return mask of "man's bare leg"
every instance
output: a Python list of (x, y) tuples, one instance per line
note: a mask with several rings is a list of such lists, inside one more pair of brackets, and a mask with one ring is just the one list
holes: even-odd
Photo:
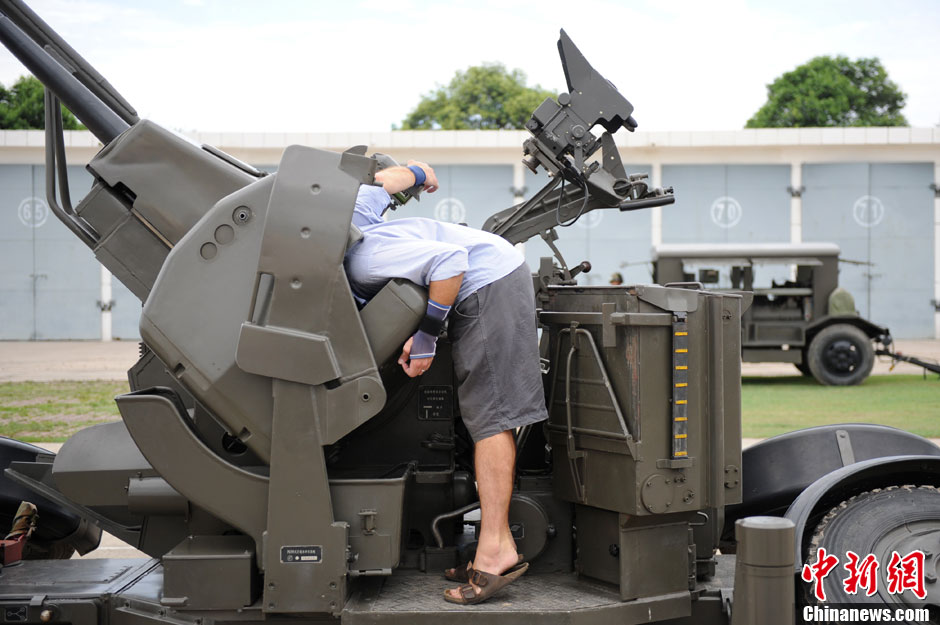
[[(518, 556), (508, 523), (508, 513), (513, 487), (515, 456), (515, 443), (512, 431), (506, 431), (479, 441), (475, 444), (475, 473), (481, 508), (481, 521), (480, 536), (473, 565), (477, 570), (498, 575), (518, 563)], [(455, 588), (448, 593), (455, 598), (461, 596)]]

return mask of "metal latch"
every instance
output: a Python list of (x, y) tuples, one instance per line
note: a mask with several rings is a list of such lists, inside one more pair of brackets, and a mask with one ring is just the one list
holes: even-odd
[(374, 535), (376, 531), (376, 525), (375, 520), (377, 515), (377, 511), (373, 509), (364, 509), (359, 511), (358, 515), (361, 519), (362, 525), (362, 535)]

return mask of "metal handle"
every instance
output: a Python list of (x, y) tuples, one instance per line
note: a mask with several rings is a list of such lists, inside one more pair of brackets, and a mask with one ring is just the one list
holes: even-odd
[[(571, 347), (567, 356), (565, 384), (566, 432), (567, 454), (579, 500), (584, 501), (584, 489), (580, 471), (577, 464), (577, 460), (586, 456), (585, 452), (577, 449), (575, 435), (581, 433), (626, 442), (631, 454), (635, 456), (635, 442), (628, 427), (596, 344), (590, 332), (573, 324), (571, 328), (564, 328), (561, 333), (569, 333), (571, 340)], [(573, 357), (580, 346), (579, 338), (583, 335), (586, 339), (608, 393), (613, 411), (617, 418), (620, 432), (611, 432), (574, 427), (573, 420), (571, 390)]]
[[(45, 121), (46, 199), (50, 208), (59, 219), (90, 248), (95, 249), (100, 238), (94, 228), (77, 215), (72, 207), (68, 184), (60, 103), (57, 97), (47, 88), (44, 93)], [(58, 203), (56, 189), (56, 177), (57, 173), (60, 181), (59, 195), (62, 199), (62, 206)]]
[(584, 502), (584, 487), (582, 478), (577, 464), (577, 460), (586, 456), (586, 452), (577, 450), (573, 432), (571, 401), (571, 374), (573, 358), (578, 348), (577, 336), (579, 329), (571, 329), (571, 345), (567, 358), (565, 388), (566, 394), (565, 398), (566, 412), (567, 438), (566, 442), (568, 459), (578, 500)]

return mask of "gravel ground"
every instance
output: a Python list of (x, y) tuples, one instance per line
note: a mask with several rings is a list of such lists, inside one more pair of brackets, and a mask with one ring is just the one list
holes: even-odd
[(52, 341), (24, 342), (0, 341), (0, 382), (71, 380), (126, 380), (128, 370), (138, 359), (139, 351), (138, 342), (116, 341), (110, 342), (88, 341)]

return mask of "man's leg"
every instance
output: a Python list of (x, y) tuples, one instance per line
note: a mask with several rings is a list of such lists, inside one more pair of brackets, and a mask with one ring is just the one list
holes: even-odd
[(476, 569), (490, 573), (500, 574), (506, 569), (517, 564), (516, 545), (511, 535), (508, 519), (508, 513), (513, 488), (515, 456), (515, 443), (512, 431), (504, 432), (482, 440), (475, 444), (475, 471), (481, 506), (481, 529), (474, 564)]
[[(473, 566), (477, 570), (498, 575), (519, 562), (516, 547), (509, 528), (508, 513), (513, 488), (515, 456), (515, 443), (512, 431), (505, 431), (479, 441), (475, 445), (475, 472), (481, 507), (481, 522), (480, 535)], [(448, 593), (456, 598), (461, 596), (455, 588)]]

